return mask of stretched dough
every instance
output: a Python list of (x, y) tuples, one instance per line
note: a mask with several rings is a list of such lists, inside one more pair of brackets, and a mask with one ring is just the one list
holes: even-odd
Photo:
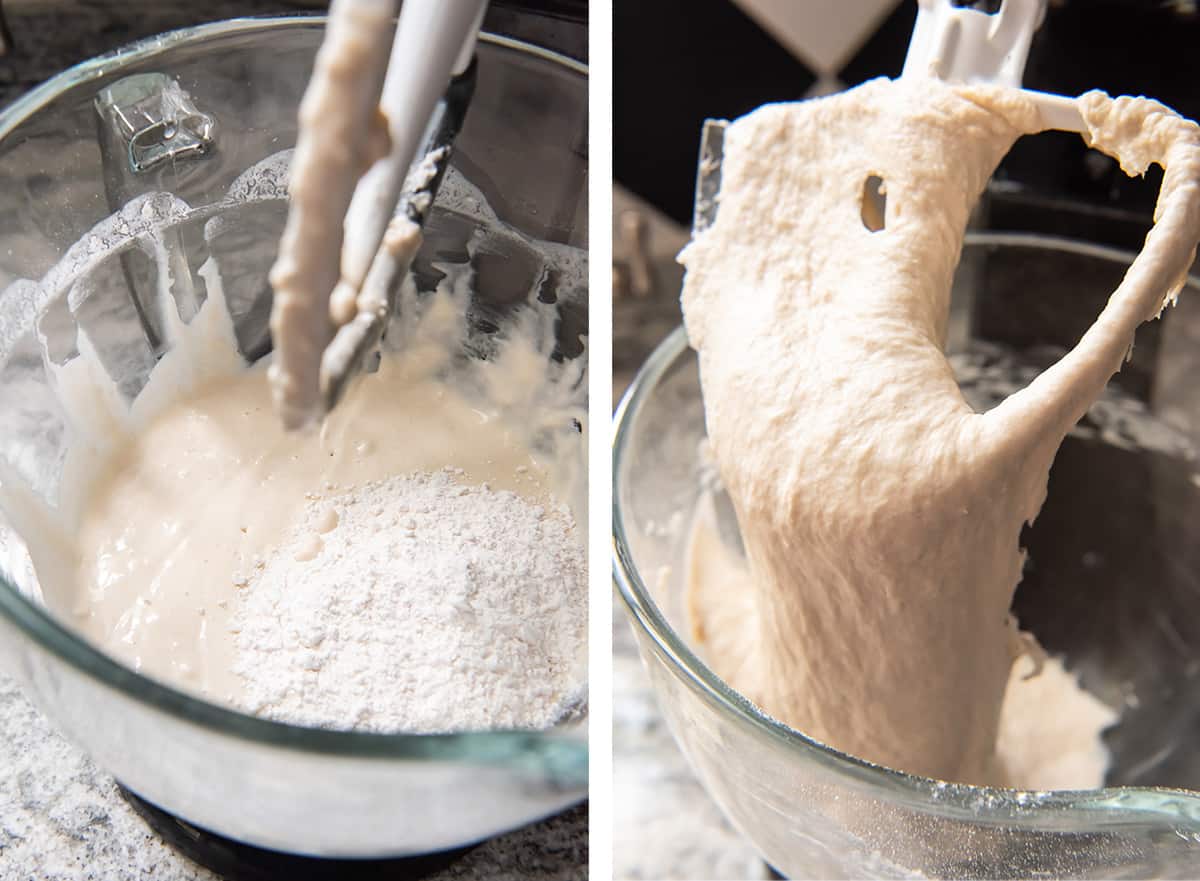
[[(1200, 128), (1154, 101), (1089, 93), (1079, 99), (1092, 146), (1118, 158), (1126, 172), (1139, 175), (1154, 161), (1165, 169), (1155, 220), (1141, 253), (1095, 323), (1072, 351), (1023, 390), (985, 414), (976, 414), (963, 398), (943, 351), (951, 287), (969, 213), (997, 164), (1019, 136), (1040, 130), (1038, 110), (1019, 90), (881, 79), (829, 98), (763, 107), (727, 128), (718, 216), (680, 255), (687, 270), (682, 299), (689, 339), (698, 352), (708, 434), (719, 471), (736, 509), (751, 572), (748, 591), (710, 592), (698, 612), (707, 629), (734, 629), (711, 643), (732, 656), (715, 664), (736, 671), (732, 685), (779, 719), (843, 751), (895, 768), (955, 782), (1004, 784), (996, 747), (1002, 700), (1016, 651), (1008, 610), (1022, 569), (1019, 530), (1039, 512), (1057, 446), (1119, 368), (1140, 322), (1156, 316), (1179, 291), (1200, 237)], [(882, 228), (872, 232), (864, 222), (862, 201), (866, 180), (881, 177), (887, 195)]]

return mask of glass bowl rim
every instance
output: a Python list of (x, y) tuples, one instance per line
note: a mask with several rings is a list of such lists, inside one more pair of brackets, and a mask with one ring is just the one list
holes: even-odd
[[(219, 734), (301, 752), (358, 759), (460, 762), (482, 766), (527, 769), (556, 774), (569, 785), (586, 783), (588, 759), (585, 719), (544, 731), (472, 731), (448, 734), (396, 734), (332, 730), (293, 725), (255, 717), (189, 694), (129, 669), (69, 630), (0, 575), (0, 613), (30, 640), (83, 675), (170, 716), (211, 730)], [(0, 142), (36, 112), (69, 90), (107, 76), (125, 66), (149, 60), (181, 46), (238, 34), (324, 26), (326, 15), (283, 15), (263, 17), (240, 17), (185, 28), (150, 37), (84, 61), (52, 77), (0, 112)], [(588, 65), (537, 45), (489, 33), (480, 33), (480, 41), (561, 66), (571, 73), (588, 79)]]
[[(942, 782), (868, 762), (823, 744), (765, 713), (718, 677), (666, 620), (638, 569), (628, 540), (621, 500), (621, 482), (633, 426), (644, 403), (667, 374), (690, 351), (684, 326), (678, 326), (653, 350), (624, 393), (614, 415), (612, 475), (613, 578), (635, 630), (645, 637), (673, 675), (720, 714), (756, 737), (770, 739), (803, 760), (812, 761), (855, 784), (914, 811), (933, 813), (972, 823), (1002, 823), (1007, 826), (1036, 826), (1063, 811), (1087, 811), (1094, 821), (1128, 822), (1130, 812), (1147, 814), (1176, 825), (1183, 823), (1193, 830), (1200, 829), (1200, 792), (1162, 787), (1115, 786), (1092, 790), (1028, 791)], [(1057, 236), (1015, 232), (968, 232), (963, 245), (1037, 248), (1061, 251), (1129, 265), (1136, 255), (1128, 251)], [(1200, 276), (1189, 274), (1184, 285), (1200, 297)]]

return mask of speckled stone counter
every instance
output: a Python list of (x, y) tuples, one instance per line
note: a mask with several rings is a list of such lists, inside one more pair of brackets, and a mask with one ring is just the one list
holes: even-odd
[(175, 855), (157, 839), (119, 795), (116, 786), (79, 751), (54, 731), (49, 722), (32, 706), (12, 680), (0, 677), (0, 876), (9, 879), (58, 879), (153, 878), (157, 881), (216, 881), (216, 876)]
[[(9, 678), (0, 676), (0, 878), (4, 881), (222, 881), (219, 877), (183, 857), (164, 844), (123, 799), (112, 779), (95, 766), (81, 751), (60, 735)], [(444, 870), (428, 877), (429, 881), (519, 881), (573, 881), (587, 877), (588, 810), (585, 806), (486, 843)]]

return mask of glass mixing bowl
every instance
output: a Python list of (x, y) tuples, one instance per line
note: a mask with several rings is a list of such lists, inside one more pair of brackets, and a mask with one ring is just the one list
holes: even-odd
[[(838, 752), (769, 717), (718, 679), (689, 640), (683, 597), (684, 552), (692, 512), (702, 491), (704, 419), (695, 355), (678, 329), (649, 358), (618, 409), (614, 450), (614, 573), (662, 711), (678, 743), (715, 802), (772, 866), (788, 877), (1106, 878), (1195, 877), (1200, 868), (1200, 793), (1200, 751), (1196, 741), (1200, 707), (1200, 526), (1200, 394), (1193, 379), (1200, 357), (1200, 279), (1193, 278), (1163, 321), (1142, 327), (1131, 360), (1061, 450), (1051, 474), (1048, 499), (1036, 523), (1022, 537), (1031, 557), (1014, 605), (1022, 624), (1080, 675), (1083, 685), (1122, 714), (1104, 736), (1113, 758), (1104, 790), (1069, 792), (1024, 792), (939, 783), (876, 766)], [(1027, 382), (1075, 341), (1116, 286), (1133, 255), (1077, 242), (1022, 234), (986, 233), (969, 235), (956, 278), (949, 345), (961, 383), (975, 407), (984, 409)], [(732, 508), (717, 498), (723, 537), (735, 551), (741, 549)]]
[[(48, 82), (0, 115), (0, 489), (10, 500), (25, 492), (51, 506), (57, 495), (66, 436), (65, 416), (52, 391), (52, 368), (75, 359), (85, 337), (123, 400), (129, 402), (169, 343), (161, 325), (166, 307), (188, 321), (207, 295), (200, 268), (211, 256), (219, 262), (242, 353), (251, 362), (269, 352), (267, 275), (286, 213), (287, 152), (295, 143), (297, 107), (323, 33), (322, 18), (236, 20), (173, 33), (85, 63)], [(299, 728), (252, 718), (186, 695), (122, 666), (80, 638), (43, 607), (15, 526), (35, 526), (0, 520), (0, 660), (58, 726), (131, 791), (194, 825), (264, 848), (327, 857), (393, 857), (463, 846), (557, 812), (587, 797), (586, 721), (577, 717), (549, 731), (469, 733), (449, 736), (390, 736)], [(419, 287), (436, 284), (441, 263), (470, 261), (476, 278), (470, 325), (481, 346), (513, 303), (536, 286), (544, 301), (559, 304), (558, 357), (577, 357), (586, 323), (587, 74), (583, 65), (533, 46), (485, 35), (480, 45), (477, 88), (448, 179), (415, 269)], [(155, 294), (162, 276), (169, 281), (168, 303)]]

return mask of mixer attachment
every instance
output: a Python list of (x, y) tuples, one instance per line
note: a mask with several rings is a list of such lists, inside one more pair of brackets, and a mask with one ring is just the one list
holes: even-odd
[[(999, 10), (991, 14), (947, 0), (919, 0), (919, 10), (901, 76), (909, 79), (931, 77), (947, 82), (997, 85), (1020, 89), (1023, 73), (1033, 35), (1044, 19), (1046, 0), (1002, 0)], [(694, 202), (693, 235), (705, 231), (715, 220), (718, 206), (725, 133), (729, 120), (709, 119), (704, 122)], [(1084, 133), (1088, 130), (1075, 99), (1033, 90), (1021, 90), (1036, 103), (1044, 128)]]
[[(473, 60), (465, 72), (454, 77), (434, 112), (419, 159), (410, 170), (393, 219), (385, 232), (383, 240), (356, 300), (358, 307), (357, 314), (340, 328), (322, 355), (319, 380), (323, 408), (328, 412), (335, 407), (357, 373), (376, 371), (379, 361), (379, 346), (384, 336), (388, 320), (395, 310), (396, 293), (403, 278), (408, 273), (422, 240), (421, 235), (449, 163), (454, 141), (462, 127), (475, 88), (477, 63)], [(361, 308), (368, 303), (372, 308)]]
[[(386, 30), (396, 10), (396, 0), (334, 0), (325, 37), (300, 113), (300, 130), (292, 167), (291, 208), (271, 280), (275, 291), (271, 321), (275, 355), (269, 373), (275, 404), (287, 429), (318, 423), (376, 350), (394, 302), (394, 289), (410, 267), (429, 211), (474, 90), (476, 42), (487, 0), (405, 0), (389, 47)], [(337, 253), (327, 253), (324, 243), (341, 243)]]

